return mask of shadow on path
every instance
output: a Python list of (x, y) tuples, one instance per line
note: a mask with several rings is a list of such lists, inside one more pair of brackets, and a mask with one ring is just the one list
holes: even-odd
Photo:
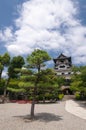
[(36, 114), (34, 119), (32, 120), (31, 121), (30, 115), (20, 116), (14, 116), (14, 117), (23, 119), (25, 122), (37, 121), (37, 120), (41, 122), (46, 122), (47, 123), (53, 121), (58, 121), (62, 120), (62, 117), (51, 113), (39, 113), (37, 114)]
[(86, 101), (77, 101), (77, 103), (78, 103), (80, 107), (82, 107), (86, 109)]

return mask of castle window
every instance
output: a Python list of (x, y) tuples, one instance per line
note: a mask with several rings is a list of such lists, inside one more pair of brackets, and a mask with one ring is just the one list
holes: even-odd
[(66, 68), (71, 68), (69, 66)]
[(69, 76), (71, 73), (72, 72), (68, 72)]
[(62, 63), (65, 61), (61, 60), (61, 64)]
[(61, 66), (59, 67), (61, 68), (65, 68), (65, 66), (63, 65)]
[(55, 67), (56, 70), (59, 70), (57, 69), (59, 68)]

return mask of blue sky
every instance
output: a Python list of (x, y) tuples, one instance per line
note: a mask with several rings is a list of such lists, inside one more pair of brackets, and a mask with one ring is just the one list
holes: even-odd
[(47, 51), (51, 54), (51, 56), (55, 58), (61, 52), (65, 54), (65, 55), (72, 56), (73, 62), (74, 64), (81, 65), (86, 65), (86, 0), (45, 0), (47, 1), (39, 0), (0, 0), (0, 54), (1, 54), (7, 51), (12, 55), (25, 55), (29, 54), (36, 48), (38, 48), (43, 49)]
[[(21, 4), (25, 1), (27, 0), (0, 0), (0, 29), (5, 27), (8, 26), (12, 25), (13, 23), (13, 18), (14, 20), (17, 16), (18, 18), (17, 10), (17, 6)], [(82, 24), (86, 25), (86, 0), (74, 0), (79, 2), (79, 6), (78, 6), (80, 10), (79, 15), (80, 19), (82, 20)]]
[(17, 16), (18, 18), (17, 11), (17, 6), (23, 3), (25, 0), (0, 0), (0, 28), (1, 28), (12, 25), (13, 23), (13, 18), (14, 20)]

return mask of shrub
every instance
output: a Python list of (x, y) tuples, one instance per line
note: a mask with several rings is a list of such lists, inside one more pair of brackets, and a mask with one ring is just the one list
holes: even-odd
[(78, 92), (75, 93), (75, 98), (78, 100), (82, 99), (81, 98), (80, 93)]
[(45, 99), (48, 100), (52, 99), (52, 94), (48, 93), (45, 94)]
[(64, 96), (64, 94), (59, 94), (58, 96), (59, 100), (62, 100)]
[(33, 97), (32, 96), (28, 98), (29, 100), (33, 100)]
[(41, 94), (35, 98), (38, 100), (43, 100), (43, 97), (45, 97)]

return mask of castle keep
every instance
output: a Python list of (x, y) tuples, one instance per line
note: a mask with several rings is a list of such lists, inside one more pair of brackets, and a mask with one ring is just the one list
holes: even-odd
[(54, 63), (54, 67), (56, 74), (60, 76), (61, 75), (65, 76), (66, 78), (70, 77), (71, 73), (72, 74), (71, 70), (72, 64), (71, 57), (68, 57), (62, 54), (61, 54), (55, 59), (53, 59)]

